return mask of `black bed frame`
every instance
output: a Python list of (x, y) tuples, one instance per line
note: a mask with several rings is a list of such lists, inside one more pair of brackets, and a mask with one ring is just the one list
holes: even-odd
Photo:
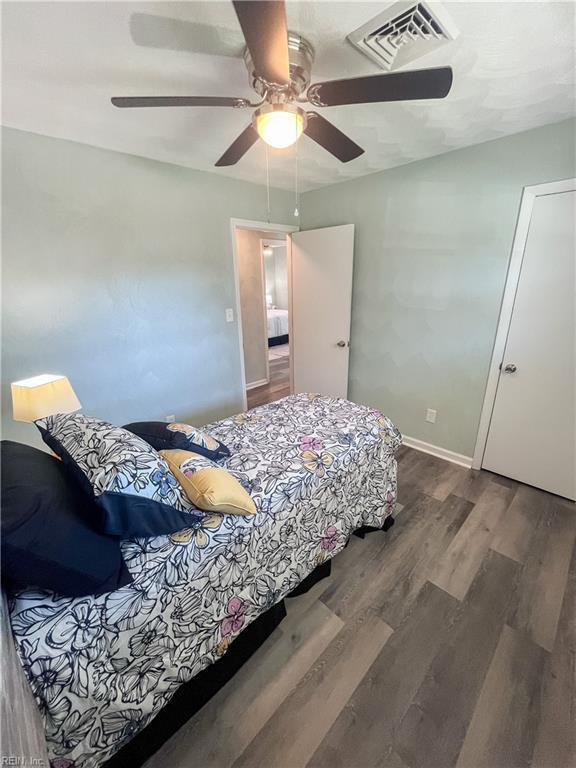
[[(266, 640), (286, 616), (285, 602), (282, 600), (252, 622), (233, 642), (224, 656), (203, 670), (191, 680), (181, 686), (166, 705), (150, 722), (146, 727), (128, 741), (122, 748), (103, 764), (103, 768), (139, 768), (193, 715), (197, 712), (223, 687)], [(328, 560), (309, 574), (287, 597), (292, 598), (307, 592), (315, 583), (331, 575), (331, 560)], [(362, 539), (369, 532), (380, 530), (388, 530), (394, 523), (394, 517), (388, 516), (381, 529), (365, 526), (353, 532)]]
[(289, 337), (288, 333), (283, 335), (274, 337), (268, 337), (268, 347), (278, 346), (279, 345), (283, 345), (289, 343)]

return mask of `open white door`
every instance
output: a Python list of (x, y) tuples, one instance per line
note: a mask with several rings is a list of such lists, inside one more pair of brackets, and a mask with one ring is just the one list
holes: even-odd
[(291, 240), (291, 325), (290, 338), (292, 362), (293, 393), (311, 392), (347, 398), (353, 263), (354, 225), (350, 224), (314, 230), (292, 233)]

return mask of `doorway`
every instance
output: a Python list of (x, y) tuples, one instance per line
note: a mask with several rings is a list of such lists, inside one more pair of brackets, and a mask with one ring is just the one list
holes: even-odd
[(291, 393), (290, 372), (291, 363), (290, 340), (290, 314), (288, 284), (288, 244), (286, 238), (274, 234), (261, 240), (261, 251), (264, 268), (264, 287), (266, 308), (268, 369), (268, 384), (250, 391), (247, 396), (249, 409), (284, 397)]
[(272, 402), (292, 393), (317, 393), (334, 397), (347, 398), (354, 247), (354, 225), (347, 224), (300, 232), (297, 227), (232, 220), (232, 238), (236, 287), (238, 327), (245, 409)]
[(291, 390), (289, 272), (289, 246), (287, 235), (298, 228), (281, 225), (233, 220), (232, 225), (233, 244), (237, 287), (237, 309), (244, 384), (245, 408), (252, 408), (272, 402), (290, 394)]

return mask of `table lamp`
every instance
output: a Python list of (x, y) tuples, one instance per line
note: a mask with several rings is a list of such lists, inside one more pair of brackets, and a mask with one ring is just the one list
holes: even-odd
[(33, 422), (44, 417), (58, 413), (70, 413), (80, 409), (81, 405), (67, 377), (61, 375), (44, 374), (11, 383), (13, 410), (13, 419), (17, 421)]

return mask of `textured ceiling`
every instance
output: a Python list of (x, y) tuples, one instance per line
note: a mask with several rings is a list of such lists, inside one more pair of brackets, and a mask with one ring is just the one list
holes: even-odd
[[(265, 151), (259, 141), (236, 167), (215, 170), (213, 163), (249, 121), (250, 111), (211, 108), (195, 109), (117, 110), (109, 104), (111, 95), (206, 95), (255, 96), (248, 86), (246, 70), (241, 59), (242, 39), (231, 2), (3, 2), (3, 125), (183, 165), (261, 183), (265, 181)], [(365, 154), (345, 166), (305, 137), (298, 144), (301, 189), (311, 189), (572, 117), (576, 113), (574, 28), (576, 4), (572, 2), (463, 2), (443, 3), (461, 33), (454, 42), (418, 61), (414, 69), (450, 64), (456, 73), (453, 89), (446, 100), (327, 108), (322, 113), (366, 149)], [(389, 2), (287, 2), (289, 28), (306, 35), (316, 49), (313, 81), (381, 72), (345, 40), (347, 34), (382, 11)], [(275, 187), (294, 187), (294, 149), (270, 151), (271, 182)]]

